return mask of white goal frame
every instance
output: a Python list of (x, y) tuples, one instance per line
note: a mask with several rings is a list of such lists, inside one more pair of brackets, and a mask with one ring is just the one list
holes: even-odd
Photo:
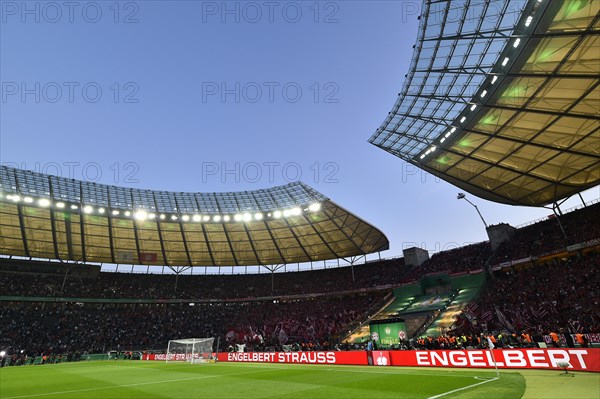
[[(189, 338), (185, 339), (169, 340), (165, 360), (166, 364), (170, 361), (184, 361), (192, 364), (203, 363), (209, 363), (212, 359), (212, 349), (214, 341), (213, 336), (209, 338)], [(174, 353), (172, 349), (174, 344), (184, 345), (183, 352), (178, 352)], [(206, 345), (205, 350), (198, 350), (198, 344)]]

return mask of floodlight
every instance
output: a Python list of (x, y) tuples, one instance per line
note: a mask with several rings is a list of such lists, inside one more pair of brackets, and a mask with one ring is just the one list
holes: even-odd
[(72, 206), (71, 204), (70, 208), (73, 210), (77, 210), (78, 208), (78, 206), (73, 204)]
[(493, 76), (491, 83), (493, 84), (497, 81), (498, 77), (499, 76)]
[(213, 217), (213, 221), (215, 222), (219, 222), (221, 220), (221, 216), (220, 215), (216, 215)]
[(26, 203), (31, 203), (33, 202), (33, 198), (31, 197), (27, 197), (29, 196), (25, 197), (24, 196), (23, 201)]
[(505, 57), (505, 58), (502, 63), (502, 66), (506, 66), (507, 65), (509, 61), (509, 57)]
[(196, 214), (192, 216), (192, 220), (195, 222), (197, 222), (201, 221), (202, 218), (201, 215)]
[(243, 216), (244, 223), (245, 222), (247, 222), (251, 220), (252, 218), (251, 214), (247, 213), (246, 212)]
[(321, 204), (319, 203), (314, 203), (310, 205), (308, 209), (312, 212), (316, 212), (320, 210), (321, 208)]
[(127, 217), (131, 216), (131, 212), (129, 211), (125, 211), (124, 215), (125, 213), (125, 217), (126, 215)]
[(189, 215), (183, 215), (182, 217), (182, 221), (186, 221), (185, 222), (189, 221), (190, 218)]
[(533, 19), (533, 16), (528, 16), (526, 21), (525, 24), (526, 27), (529, 27)]
[(135, 212), (134, 217), (135, 219), (140, 220), (145, 220), (148, 216), (147, 212), (143, 210), (139, 210)]
[(298, 216), (301, 215), (302, 211), (301, 208), (297, 207), (290, 209), (290, 214), (294, 216)]
[(164, 220), (166, 217), (166, 215), (164, 214), (160, 214), (159, 218), (162, 220)]
[(254, 216), (255, 219), (258, 220), (262, 220), (263, 218), (263, 214), (261, 213), (255, 213)]
[(230, 220), (230, 216), (229, 215), (225, 215), (223, 218), (224, 221), (227, 222)]
[(243, 217), (241, 214), (236, 214), (234, 215), (234, 219), (237, 223), (238, 222), (242, 221)]
[(0, 351), (0, 357), (4, 357), (6, 355), (6, 351)]
[(99, 208), (98, 211), (98, 213), (103, 214), (105, 213), (105, 208)]
[(65, 203), (63, 202), (58, 202), (55, 204), (56, 208), (63, 209), (65, 207)]
[(12, 200), (14, 202), (18, 202), (20, 201), (20, 197), (17, 195), (10, 195), (6, 197), (8, 198), (6, 199)]
[(120, 210), (114, 210), (111, 212), (113, 216), (118, 216), (120, 212), (118, 211)]
[(93, 212), (93, 207), (89, 205), (85, 205), (87, 206), (84, 206), (83, 211), (88, 214)]
[(50, 206), (50, 201), (47, 199), (43, 198), (39, 200), (38, 203), (41, 207), (46, 207)]
[(476, 109), (477, 105), (475, 104), (473, 104), (470, 109), (472, 111), (474, 111)]
[(287, 209), (282, 212), (284, 213), (282, 213), (284, 217), (289, 217), (290, 215), (290, 210), (287, 210)]
[(463, 116), (460, 121), (462, 123), (464, 123), (466, 121), (466, 117), (464, 116)]
[(148, 216), (149, 219), (155, 219), (156, 215), (155, 213), (149, 213)]
[(206, 215), (204, 216), (203, 217), (203, 221), (207, 222), (208, 221), (210, 220), (210, 216)]
[(519, 38), (518, 37), (515, 41), (513, 46), (515, 47), (515, 48), (519, 46), (521, 39)]
[(484, 90), (481, 94), (481, 96), (482, 98), (486, 96), (487, 94), (487, 90)]
[(175, 221), (176, 220), (178, 219), (177, 215), (171, 215), (171, 220)]
[(277, 218), (281, 218), (282, 214), (282, 212), (280, 211), (276, 211), (274, 212), (273, 213), (273, 217), (279, 219)]

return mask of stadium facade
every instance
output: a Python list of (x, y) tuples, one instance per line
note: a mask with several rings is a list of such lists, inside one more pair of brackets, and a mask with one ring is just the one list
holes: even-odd
[(422, 5), (418, 35), (410, 70), (395, 105), (383, 123), (368, 141), (374, 145), (479, 197), (506, 204), (533, 206), (553, 204), (600, 183), (600, 56), (600, 2), (589, 0), (461, 0), (433, 1), (425, 0)]

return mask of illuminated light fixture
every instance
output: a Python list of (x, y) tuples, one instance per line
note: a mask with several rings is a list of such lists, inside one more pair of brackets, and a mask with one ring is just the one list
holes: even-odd
[(23, 200), (25, 203), (31, 203), (33, 202), (33, 198), (29, 197), (24, 197)]
[(262, 220), (263, 218), (263, 214), (261, 213), (255, 213), (254, 216), (255, 220)]
[(282, 212), (280, 211), (276, 211), (273, 213), (273, 217), (277, 219), (282, 217)]
[(251, 214), (247, 213), (246, 213), (244, 214), (243, 215), (243, 220), (244, 222), (248, 222), (252, 220), (252, 218)]
[(216, 215), (213, 217), (213, 221), (215, 222), (219, 222), (221, 220), (221, 216), (220, 215)]
[(420, 157), (420, 159), (423, 159), (425, 156), (425, 154), (422, 154)]
[(486, 96), (487, 94), (487, 90), (484, 90), (481, 94), (481, 96), (482, 98)]
[(234, 215), (234, 219), (237, 223), (238, 222), (242, 221), (243, 218), (241, 214), (236, 214)]
[(164, 220), (166, 217), (166, 215), (164, 214), (160, 214), (159, 218), (162, 220)]
[(515, 49), (516, 48), (519, 46), (521, 39), (519, 38), (517, 38), (514, 43), (513, 45)]
[(65, 203), (63, 202), (58, 202), (55, 204), (56, 208), (63, 209), (65, 207)]
[(441, 143), (445, 142), (446, 138), (447, 137), (445, 137), (441, 139), (440, 142)]
[(157, 216), (153, 213), (149, 213), (148, 216), (149, 219), (155, 219), (156, 217)]
[(436, 146), (432, 146), (431, 148), (431, 152), (432, 152), (436, 151), (437, 147)]
[(103, 214), (105, 213), (105, 209), (103, 208), (99, 208), (98, 211), (99, 214)]
[(456, 127), (453, 127), (450, 131), (451, 134), (455, 132), (456, 131)]
[(93, 212), (93, 207), (88, 205), (86, 206), (84, 206), (83, 211), (88, 214)]
[(447, 138), (453, 133), (449, 132), (445, 134), (444, 138)]
[(502, 63), (502, 66), (506, 66), (509, 61), (509, 58), (507, 57), (506, 56)]
[(69, 207), (73, 210), (77, 210), (78, 208), (78, 206), (76, 205), (72, 205)]
[(462, 123), (464, 123), (466, 119), (466, 118), (467, 117), (463, 116), (460, 121)]
[(183, 215), (182, 218), (182, 220), (186, 222), (189, 221), (190, 218), (189, 215)]
[(125, 211), (124, 215), (127, 217), (131, 216), (131, 212), (129, 211)]
[(203, 221), (204, 221), (206, 222), (210, 220), (210, 216), (206, 215), (203, 217)]
[(171, 215), (171, 220), (175, 221), (176, 220), (178, 219), (177, 215)]
[(290, 214), (294, 216), (298, 216), (301, 215), (302, 211), (301, 208), (297, 207), (295, 207), (290, 210)]
[(148, 216), (147, 212), (143, 210), (138, 210), (140, 211), (135, 212), (134, 217), (135, 219), (140, 220), (145, 220)]
[(529, 27), (533, 19), (533, 16), (528, 16), (526, 20), (525, 25), (527, 27)]
[(47, 199), (43, 198), (39, 200), (38, 203), (41, 207), (46, 207), (50, 206), (50, 201)]
[(230, 221), (230, 217), (229, 215), (225, 215), (223, 218), (224, 221), (226, 222)]
[(20, 201), (20, 197), (17, 195), (8, 195), (7, 198), (8, 199), (14, 202), (18, 202)]
[(425, 153), (425, 155), (429, 155), (431, 151), (431, 149), (428, 149)]
[(194, 216), (193, 214), (192, 220), (195, 222), (200, 222), (202, 218), (201, 215), (195, 214)]
[(493, 76), (491, 83), (492, 84), (493, 84), (497, 81), (498, 77), (499, 76)]
[(114, 210), (111, 212), (113, 216), (117, 216), (121, 213), (117, 210)]
[(291, 213), (290, 214), (290, 210), (286, 210), (288, 209), (284, 210), (282, 214), (283, 214), (284, 217), (289, 217)]
[(321, 204), (319, 203), (313, 203), (308, 207), (309, 211), (314, 212), (316, 212), (320, 210), (321, 208)]
[(473, 104), (470, 108), (471, 111), (474, 111), (476, 109), (477, 105), (475, 104)]

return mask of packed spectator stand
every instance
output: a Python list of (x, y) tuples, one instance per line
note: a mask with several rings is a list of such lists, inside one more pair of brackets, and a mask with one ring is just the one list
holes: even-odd
[[(486, 331), (497, 331), (508, 345), (523, 345), (522, 332), (541, 334), (562, 329), (566, 332), (600, 332), (598, 301), (600, 297), (600, 259), (598, 241), (600, 237), (600, 204), (595, 204), (559, 217), (562, 227), (552, 218), (517, 230), (513, 238), (493, 251), (488, 241), (436, 254), (421, 266), (411, 269), (406, 267), (402, 258), (371, 262), (364, 265), (300, 272), (246, 275), (161, 275), (100, 272), (97, 277), (87, 278), (70, 274), (0, 272), (0, 296), (4, 297), (0, 315), (0, 349), (38, 355), (88, 353), (111, 350), (162, 349), (169, 339), (190, 336), (218, 336), (221, 351), (233, 343), (244, 343), (248, 350), (266, 350), (297, 342), (303, 350), (322, 350), (337, 347), (339, 339), (348, 326), (366, 320), (389, 299), (392, 289), (425, 276), (439, 273), (458, 274), (487, 270), (492, 277), (481, 296), (467, 308), (468, 324), (462, 316), (452, 334), (440, 337), (415, 338), (412, 347), (460, 347), (475, 344), (484, 325)], [(495, 264), (530, 257), (525, 264), (494, 269)], [(586, 250), (566, 248), (587, 242)], [(469, 325), (470, 320), (478, 320), (477, 326)], [(469, 341), (455, 340), (464, 335)]]

